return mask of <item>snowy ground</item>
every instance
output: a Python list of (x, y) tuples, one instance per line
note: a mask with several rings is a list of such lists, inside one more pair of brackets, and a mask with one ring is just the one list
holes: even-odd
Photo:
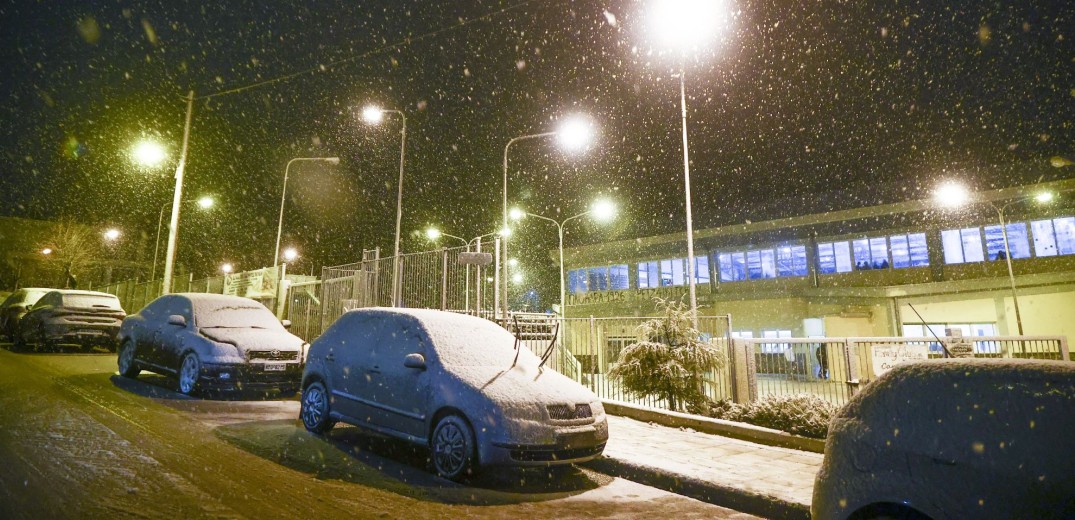
[(247, 518), (336, 517), (422, 518), (455, 516), (479, 518), (645, 518), (746, 518), (750, 516), (584, 469), (570, 468), (554, 471), (499, 471), (462, 486), (432, 476), (426, 469), (427, 453), (402, 443), (364, 435), (354, 428), (337, 428), (324, 438), (308, 434), (297, 421), (298, 401), (256, 396), (210, 400), (186, 398), (172, 391), (173, 381), (144, 372), (137, 382), (115, 375), (115, 354), (19, 354), (0, 349), (0, 483), (0, 518)]

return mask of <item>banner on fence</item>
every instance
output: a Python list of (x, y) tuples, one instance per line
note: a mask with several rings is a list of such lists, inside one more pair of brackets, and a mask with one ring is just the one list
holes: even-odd
[(276, 298), (279, 280), (279, 268), (264, 268), (256, 270), (227, 275), (225, 279), (223, 293), (229, 295), (233, 295), (256, 299)]
[(875, 344), (871, 346), (872, 362), (872, 366), (875, 377), (883, 374), (895, 366), (899, 364), (915, 361), (923, 361), (928, 359), (928, 345), (922, 344), (913, 345), (896, 343), (898, 344)]

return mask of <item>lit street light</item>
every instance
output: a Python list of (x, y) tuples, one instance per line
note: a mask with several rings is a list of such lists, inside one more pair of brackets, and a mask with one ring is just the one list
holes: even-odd
[(230, 274), (233, 270), (234, 269), (232, 264), (230, 263), (224, 263), (221, 267), (221, 271), (226, 275)]
[(107, 230), (103, 234), (104, 238), (109, 241), (112, 242), (116, 241), (121, 236), (121, 232), (118, 229), (112, 228)]
[(167, 158), (167, 154), (163, 146), (156, 142), (147, 140), (139, 142), (135, 145), (131, 152), (131, 159), (137, 164), (147, 167), (155, 167), (161, 163)]
[(561, 317), (566, 317), (565, 307), (566, 291), (564, 264), (564, 249), (563, 245), (564, 231), (564, 225), (569, 221), (590, 215), (596, 220), (604, 222), (609, 221), (615, 217), (615, 207), (609, 200), (599, 199), (593, 203), (588, 211), (569, 217), (561, 221), (557, 221), (551, 218), (523, 211), (514, 207), (511, 212), (513, 220), (520, 220), (526, 216), (530, 216), (553, 223), (557, 227), (558, 235), (560, 298), (559, 310)]
[(685, 84), (685, 62), (689, 53), (697, 53), (703, 46), (714, 44), (713, 40), (721, 38), (730, 30), (733, 8), (729, 1), (721, 0), (652, 0), (648, 3), (649, 11), (646, 15), (649, 25), (648, 29), (654, 45), (678, 55), (680, 87), (686, 230), (686, 239), (688, 252), (687, 271), (692, 323), (697, 327), (697, 305), (693, 226), (691, 198)]
[[(505, 239), (502, 245), (502, 257), (506, 260), (508, 256), (507, 237), (510, 233), (508, 222), (509, 214), (507, 198), (508, 190), (508, 155), (510, 146), (516, 142), (526, 140), (553, 136), (557, 136), (560, 145), (570, 150), (580, 150), (585, 148), (592, 139), (592, 124), (580, 117), (572, 117), (563, 122), (559, 130), (555, 131), (521, 136), (510, 139), (504, 148), (503, 165), (502, 225), (503, 229), (502, 235)], [(504, 274), (501, 286), (503, 300), (502, 307), (502, 316), (506, 321), (508, 314), (508, 282), (507, 261), (503, 263)], [(494, 294), (494, 307), (500, 307), (501, 294)]]
[[(1005, 216), (1006, 209), (1011, 205), (1029, 200), (1034, 200), (1039, 203), (1048, 203), (1054, 199), (1054, 194), (1050, 192), (1041, 192), (1034, 195), (1028, 195), (1016, 198), (1003, 205), (999, 206), (988, 200), (982, 200), (997, 212), (999, 226), (1001, 230), (1003, 241), (1003, 251), (1006, 263), (1012, 295), (1018, 333), (1021, 337), (1024, 333), (1012, 263), (1012, 254), (1010, 249)], [(934, 199), (939, 205), (949, 208), (959, 208), (971, 201), (970, 192), (959, 183), (949, 182), (940, 186), (934, 193)]]
[(303, 157), (301, 158), (294, 158), (289, 161), (285, 167), (285, 174), (283, 182), (277, 232), (273, 259), (273, 267), (278, 266), (278, 262), (280, 255), (280, 245), (285, 204), (286, 198), (286, 192), (289, 170), (292, 164), (299, 161), (319, 161), (326, 162), (333, 165), (338, 165), (340, 161), (338, 157)]
[(379, 124), (383, 119), (386, 113), (398, 114), (402, 121), (400, 152), (400, 162), (398, 183), (396, 221), (394, 244), (393, 264), (392, 307), (398, 306), (401, 298), (399, 270), (400, 260), (400, 236), (401, 228), (404, 164), (406, 145), (406, 115), (400, 110), (383, 109), (375, 106), (367, 106), (363, 111), (363, 118), (369, 124)]
[(53, 250), (50, 248), (47, 247), (41, 250), (41, 254), (48, 256), (48, 255), (52, 254)]
[(283, 257), (286, 262), (292, 262), (299, 257), (298, 251), (294, 247), (290, 247), (285, 249), (283, 253)]
[[(155, 280), (155, 276), (159, 249), (160, 234), (162, 229), (163, 215), (164, 211), (170, 203), (164, 203), (161, 208), (159, 215), (157, 232), (155, 240), (155, 249), (153, 262), (151, 272), (151, 276), (150, 280)], [(198, 199), (190, 199), (181, 201), (181, 204), (195, 202), (203, 209), (210, 209), (215, 203), (213, 198), (206, 196)]]

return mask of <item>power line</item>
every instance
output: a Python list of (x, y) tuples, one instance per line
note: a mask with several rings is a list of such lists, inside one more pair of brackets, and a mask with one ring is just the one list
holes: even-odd
[(453, 25), (422, 34), (415, 37), (408, 37), (394, 43), (356, 55), (270, 79), (201, 96), (194, 99), (201, 100), (237, 93), (252, 89), (285, 81), (300, 76), (326, 71), (337, 66), (352, 62), (420, 41), (431, 39), (444, 33), (458, 29), (482, 21), (486, 21), (512, 10), (534, 2), (534, 0), (526, 0), (519, 3), (469, 20), (465, 20)]

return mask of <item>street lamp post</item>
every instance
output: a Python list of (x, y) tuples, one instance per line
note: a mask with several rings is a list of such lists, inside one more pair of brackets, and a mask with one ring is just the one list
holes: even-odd
[(563, 243), (564, 231), (564, 226), (569, 221), (593, 214), (598, 217), (604, 219), (611, 218), (614, 214), (614, 207), (606, 201), (596, 201), (591, 209), (585, 212), (569, 217), (561, 221), (557, 221), (551, 218), (536, 214), (519, 210), (517, 214), (513, 209), (512, 217), (518, 219), (526, 216), (530, 216), (553, 223), (557, 227), (558, 233), (558, 247), (559, 259), (560, 305), (559, 309), (561, 317), (566, 317), (565, 301), (566, 299), (566, 290), (564, 264), (564, 250)]
[[(159, 215), (157, 232), (155, 239), (155, 248), (150, 281), (155, 280), (155, 276), (159, 250), (159, 242), (163, 219), (163, 214), (169, 203), (165, 203), (161, 207)], [(203, 209), (211, 208), (214, 203), (213, 199), (208, 197), (204, 197), (195, 200), (191, 199), (182, 201), (181, 203), (197, 202)]]
[(176, 183), (173, 196), (172, 210), (170, 218), (169, 235), (165, 258), (165, 265), (162, 284), (162, 294), (169, 294), (171, 290), (174, 267), (175, 255), (178, 237), (178, 228), (182, 198), (183, 181), (187, 157), (192, 118), (194, 91), (190, 90), (187, 99), (187, 108), (181, 152), (175, 175)]
[(394, 244), (393, 267), (392, 300), (392, 307), (398, 307), (401, 299), (399, 270), (400, 262), (400, 235), (401, 229), (404, 164), (406, 144), (406, 114), (400, 110), (382, 109), (378, 107), (370, 106), (363, 110), (363, 118), (370, 124), (378, 124), (386, 113), (396, 114), (400, 116), (402, 123), (400, 153), (400, 161), (397, 196), (396, 221)]
[(283, 182), (277, 232), (273, 260), (273, 267), (279, 266), (280, 246), (282, 227), (286, 197), (286, 188), (290, 168), (293, 163), (299, 161), (320, 161), (327, 162), (334, 165), (338, 165), (340, 161), (338, 157), (304, 157), (300, 158), (293, 158), (287, 164), (285, 168), (285, 174)]
[[(579, 118), (570, 119), (557, 131), (526, 135), (513, 138), (505, 145), (503, 157), (502, 225), (504, 230), (508, 230), (508, 206), (507, 202), (508, 182), (508, 153), (511, 145), (520, 141), (553, 136), (559, 136), (562, 146), (578, 149), (584, 147), (591, 138), (592, 130), (588, 123)], [(502, 263), (503, 275), (500, 287), (503, 296), (502, 311), (502, 316), (506, 321), (508, 314), (508, 278), (507, 265), (508, 251), (506, 235), (502, 245)], [(501, 304), (497, 304), (501, 294), (494, 294), (494, 306), (499, 308)]]
[[(1011, 205), (1032, 199), (1040, 203), (1047, 203), (1053, 199), (1052, 193), (1044, 192), (1036, 195), (1019, 197), (999, 206), (988, 200), (983, 201), (996, 211), (1003, 241), (1003, 248), (1009, 280), (1016, 320), (1018, 335), (1022, 336), (1024, 332), (1012, 262), (1012, 253), (1010, 249), (1005, 212)], [(949, 207), (958, 207), (964, 205), (971, 199), (965, 187), (955, 183), (947, 183), (938, 188), (935, 192), (935, 198), (941, 205)]]
[(688, 52), (696, 52), (701, 46), (722, 35), (731, 18), (732, 8), (730, 2), (722, 0), (654, 0), (649, 3), (650, 30), (658, 46), (678, 51), (679, 57), (678, 61), (680, 92), (686, 230), (687, 254), (687, 273), (692, 322), (696, 328), (698, 323), (692, 208), (691, 197), (685, 85), (685, 63)]

